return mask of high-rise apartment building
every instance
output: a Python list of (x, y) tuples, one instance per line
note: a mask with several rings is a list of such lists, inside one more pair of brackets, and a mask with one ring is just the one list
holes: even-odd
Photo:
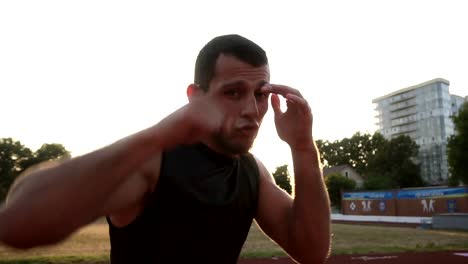
[(387, 95), (374, 99), (372, 102), (376, 104), (379, 131), (386, 139), (390, 139), (400, 135), (409, 135), (419, 146), (419, 162), (423, 179), (427, 182), (434, 185), (443, 184), (447, 179), (449, 174), (447, 158), (447, 140), (454, 132), (454, 125), (450, 116), (457, 113), (465, 98), (455, 95), (449, 94), (449, 81), (439, 78), (416, 85), (395, 91)]

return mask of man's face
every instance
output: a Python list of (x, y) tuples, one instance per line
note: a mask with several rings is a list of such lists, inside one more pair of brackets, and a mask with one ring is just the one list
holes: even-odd
[(252, 145), (256, 137), (263, 118), (268, 109), (268, 95), (261, 92), (261, 88), (265, 85), (269, 83), (270, 77), (269, 69), (268, 65), (258, 67), (254, 67), (232, 56), (225, 55), (221, 54), (218, 58), (216, 63), (214, 76), (210, 83), (206, 95), (216, 101), (222, 110), (224, 115), (222, 132), (214, 135), (213, 142), (220, 150), (229, 154), (239, 154), (248, 152)]

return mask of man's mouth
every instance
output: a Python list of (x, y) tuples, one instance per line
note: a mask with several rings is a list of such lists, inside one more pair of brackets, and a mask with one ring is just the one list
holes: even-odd
[(245, 125), (238, 128), (237, 130), (241, 135), (248, 136), (253, 136), (257, 134), (259, 127), (257, 124), (247, 124), (249, 125)]

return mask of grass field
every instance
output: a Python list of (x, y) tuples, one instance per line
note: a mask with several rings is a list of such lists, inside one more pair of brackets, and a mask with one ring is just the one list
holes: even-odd
[[(378, 253), (416, 251), (455, 250), (468, 249), (468, 232), (454, 231), (426, 230), (411, 228), (372, 226), (360, 225), (332, 224), (332, 254)], [(101, 221), (85, 227), (61, 244), (51, 247), (36, 248), (28, 251), (19, 251), (0, 246), (0, 263), (20, 263), (24, 264), (39, 263), (71, 263), (75, 262), (98, 263), (103, 263), (108, 260), (109, 248), (107, 223)], [(278, 246), (265, 236), (254, 224), (242, 251), (242, 257), (262, 257), (281, 256), (286, 255)]]

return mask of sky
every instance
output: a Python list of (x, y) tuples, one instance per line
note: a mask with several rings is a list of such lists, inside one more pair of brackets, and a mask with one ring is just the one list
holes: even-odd
[[(314, 118), (313, 138), (333, 141), (352, 136), (355, 132), (372, 133), (377, 129), (372, 99), (388, 94), (396, 90), (437, 78), (450, 80), (450, 93), (462, 96), (468, 95), (468, 53), (466, 1), (443, 0), (439, 1), (396, 0), (390, 1), (273, 1), (186, 1), (0, 1), (0, 138), (10, 137), (35, 150), (45, 143), (61, 143), (75, 156), (88, 153), (155, 124), (175, 110), (187, 103), (186, 88), (192, 82), (195, 58), (203, 45), (215, 36), (235, 33), (249, 38), (264, 48), (269, 58), (272, 83), (283, 84), (300, 90), (311, 106)], [(291, 171), (292, 163), (288, 145), (277, 137), (271, 109), (265, 117), (252, 151), (272, 173), (276, 167), (287, 164)]]

